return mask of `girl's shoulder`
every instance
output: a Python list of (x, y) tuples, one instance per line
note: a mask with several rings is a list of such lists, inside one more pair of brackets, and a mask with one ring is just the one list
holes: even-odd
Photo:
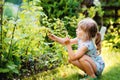
[(94, 49), (94, 45), (92, 41), (91, 40), (89, 41), (83, 42), (82, 45), (87, 47), (89, 49), (87, 50), (91, 50)]
[(93, 40), (88, 40), (84, 42), (81, 41), (81, 39), (78, 39), (78, 42), (84, 44), (91, 45), (92, 41)]
[(92, 41), (90, 41), (82, 42), (79, 38), (78, 43), (78, 48), (80, 48), (84, 46), (88, 48), (88, 50), (90, 50), (94, 49), (94, 47), (92, 43)]

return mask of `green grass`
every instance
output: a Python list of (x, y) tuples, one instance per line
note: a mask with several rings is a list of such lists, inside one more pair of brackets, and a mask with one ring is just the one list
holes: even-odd
[[(82, 76), (83, 72), (76, 67), (75, 67), (71, 65), (62, 65), (62, 66), (57, 68), (53, 70), (50, 70), (37, 74), (30, 77), (24, 78), (24, 80), (80, 80), (78, 79), (82, 78)], [(120, 75), (120, 52), (118, 51), (112, 51), (107, 48), (103, 48), (102, 53), (103, 58), (105, 62), (105, 68), (102, 75), (98, 80), (119, 80), (120, 78), (119, 73)]]

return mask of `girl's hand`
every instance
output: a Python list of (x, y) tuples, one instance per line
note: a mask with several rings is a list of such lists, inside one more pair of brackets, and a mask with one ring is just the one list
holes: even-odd
[(53, 40), (56, 41), (55, 35), (51, 34), (49, 34), (48, 37)]
[(66, 37), (64, 42), (66, 46), (67, 45), (70, 45), (70, 38), (68, 37)]
[(72, 61), (70, 57), (68, 57), (68, 62), (71, 63)]

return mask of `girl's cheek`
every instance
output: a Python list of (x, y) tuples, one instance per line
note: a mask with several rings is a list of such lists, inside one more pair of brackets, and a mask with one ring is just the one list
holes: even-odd
[(81, 35), (80, 34), (77, 35), (80, 39)]

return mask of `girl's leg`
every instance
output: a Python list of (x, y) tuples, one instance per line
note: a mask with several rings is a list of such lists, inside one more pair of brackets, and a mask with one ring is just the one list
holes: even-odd
[[(83, 71), (85, 72), (84, 68), (83, 67), (80, 63), (79, 60), (75, 60), (73, 61), (69, 60), (69, 64), (70, 63), (77, 67)], [(81, 59), (83, 58), (85, 57), (81, 57)], [(84, 55), (83, 54), (83, 56), (84, 56)]]
[(85, 72), (84, 68), (83, 67), (80, 63), (79, 60), (71, 61), (69, 59), (69, 63), (70, 63), (77, 67), (83, 71)]
[(79, 61), (86, 73), (90, 76), (94, 78), (97, 76), (95, 74), (97, 70), (97, 67), (93, 60), (91, 59), (92, 58), (86, 55), (83, 56), (83, 57), (79, 59)]

